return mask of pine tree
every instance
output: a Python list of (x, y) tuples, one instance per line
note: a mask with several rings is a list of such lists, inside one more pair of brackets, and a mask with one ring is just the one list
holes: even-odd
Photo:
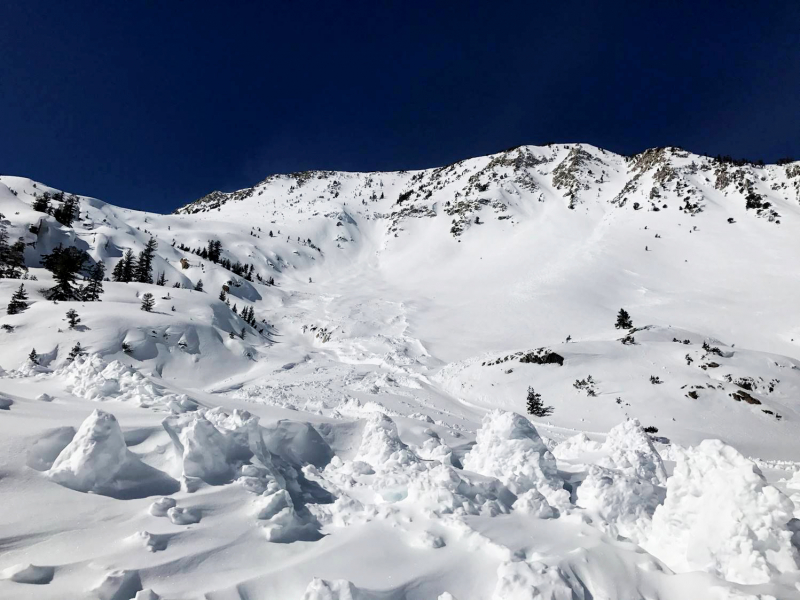
[(74, 287), (77, 276), (83, 269), (85, 264), (90, 258), (85, 251), (72, 246), (65, 248), (61, 244), (49, 254), (42, 256), (42, 265), (54, 275), (57, 285), (44, 292), (45, 297), (50, 300), (58, 301), (81, 300), (82, 290)]
[(102, 285), (105, 274), (105, 264), (102, 261), (98, 262), (89, 269), (88, 282), (83, 290), (83, 301), (100, 301), (100, 297), (104, 291)]
[(623, 309), (620, 309), (615, 326), (615, 328), (620, 329), (629, 329), (633, 327), (633, 324), (630, 316), (628, 312)]
[(552, 406), (544, 406), (540, 394), (536, 393), (532, 387), (528, 387), (527, 398), (527, 410), (528, 414), (538, 417), (544, 417), (550, 415), (554, 410)]
[(165, 286), (167, 282), (165, 278), (165, 272), (161, 271), (156, 281), (156, 285), (161, 286)]
[(34, 350), (33, 348), (28, 356), (28, 359), (31, 363), (35, 365), (39, 365), (39, 356), (36, 352), (35, 347)]
[(22, 312), (28, 308), (28, 304), (26, 301), (28, 297), (23, 284), (21, 284), (19, 288), (13, 294), (7, 308), (7, 314), (12, 315)]
[(220, 292), (219, 296), (219, 300), (225, 302), (227, 299), (226, 293), (224, 289), (223, 288)]
[[(59, 207), (55, 209), (53, 215), (59, 223), (67, 227), (71, 227), (79, 211), (79, 203), (78, 199), (75, 195), (71, 195), (64, 199)], [(61, 196), (63, 199), (63, 192)]]
[(74, 309), (69, 309), (66, 313), (66, 319), (69, 323), (70, 329), (74, 329), (80, 322), (81, 320), (76, 310)]
[(195, 285), (194, 288), (195, 291), (203, 292), (203, 283), (201, 278)]
[(49, 213), (51, 209), (50, 204), (51, 194), (48, 192), (44, 192), (44, 194), (40, 196), (37, 196), (32, 206), (32, 208), (36, 211), (44, 213)]
[(142, 283), (153, 283), (152, 274), (152, 263), (155, 256), (155, 252), (158, 246), (155, 238), (151, 237), (144, 248), (140, 253), (137, 261), (133, 280)]
[(27, 269), (24, 259), (25, 244), (21, 237), (17, 242), (11, 244), (8, 243), (9, 238), (7, 230), (7, 223), (4, 219), (4, 215), (0, 212), (0, 278), (8, 278), (15, 279), (20, 277)]
[(141, 310), (148, 312), (152, 312), (155, 304), (152, 293), (145, 293), (142, 297)]
[(112, 271), (112, 280), (116, 282), (120, 282), (124, 281), (124, 259), (120, 259), (115, 265)]
[(112, 275), (113, 281), (127, 283), (133, 281), (137, 267), (133, 252), (131, 249), (127, 249), (123, 257), (118, 261), (113, 270)]
[(73, 347), (70, 352), (67, 359), (70, 362), (75, 361), (73, 360), (79, 356), (82, 356), (86, 354), (85, 350), (81, 346), (79, 341)]
[(236, 314), (238, 313), (237, 306), (234, 302), (233, 308), (232, 306), (232, 311), (235, 315)]
[(207, 248), (205, 250), (205, 256), (202, 258), (207, 258), (215, 263), (219, 262), (221, 253), (222, 247), (221, 241), (217, 240), (209, 240)]

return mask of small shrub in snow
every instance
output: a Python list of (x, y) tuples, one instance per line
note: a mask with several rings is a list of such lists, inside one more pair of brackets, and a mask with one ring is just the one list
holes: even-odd
[(74, 329), (80, 322), (81, 320), (76, 310), (74, 309), (69, 309), (66, 313), (66, 320), (68, 321), (70, 329)]
[(536, 393), (532, 387), (529, 387), (527, 394), (527, 403), (526, 405), (528, 414), (538, 417), (544, 417), (550, 415), (554, 410), (552, 406), (545, 406), (539, 393)]

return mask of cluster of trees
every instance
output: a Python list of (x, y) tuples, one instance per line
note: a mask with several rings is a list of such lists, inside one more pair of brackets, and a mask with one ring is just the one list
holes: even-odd
[[(208, 245), (203, 248), (198, 248), (192, 249), (182, 243), (178, 244), (178, 249), (186, 252), (190, 252), (204, 259), (210, 260), (215, 263), (243, 278), (249, 281), (253, 281), (254, 264), (250, 263), (232, 262), (229, 259), (221, 257), (222, 247), (221, 241), (217, 240), (209, 240)], [(257, 275), (258, 281), (263, 281), (259, 275)]]
[[(70, 228), (79, 213), (79, 200), (77, 196), (73, 195), (65, 196), (63, 192), (58, 192), (52, 195), (48, 192), (44, 192), (41, 196), (37, 196), (32, 206), (34, 210), (48, 214), (53, 215), (58, 222)], [(55, 208), (49, 203), (52, 201), (59, 203)]]
[[(157, 241), (152, 236), (139, 254), (135, 259), (132, 249), (128, 249), (121, 260), (118, 261), (112, 272), (112, 277), (113, 281), (127, 283), (131, 282), (148, 283), (153, 284), (152, 268), (153, 262), (158, 246)], [(163, 286), (167, 283), (163, 273), (161, 273), (158, 280), (158, 284)]]
[[(245, 307), (241, 312), (240, 317), (246, 323), (252, 327), (256, 328), (256, 320), (253, 307)], [(231, 310), (237, 315), (237, 308), (235, 303)]]
[(25, 245), (21, 238), (17, 241), (13, 243), (9, 243), (9, 237), (4, 215), (0, 212), (0, 278), (19, 279), (27, 270), (24, 260), (24, 253)]
[[(89, 255), (83, 250), (73, 246), (65, 247), (60, 244), (49, 254), (43, 255), (41, 259), (42, 265), (53, 274), (56, 285), (43, 293), (46, 299), (56, 301), (69, 301), (73, 300), (90, 301), (99, 301), (103, 291), (103, 282), (105, 274), (105, 267), (102, 261), (87, 266), (91, 261)], [(78, 274), (84, 274), (86, 283), (82, 285), (77, 284)]]

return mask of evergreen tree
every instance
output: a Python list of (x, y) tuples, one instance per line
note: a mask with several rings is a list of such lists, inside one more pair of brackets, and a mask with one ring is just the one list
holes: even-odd
[(36, 352), (35, 347), (34, 350), (33, 348), (28, 356), (28, 360), (35, 365), (39, 365), (39, 356)]
[(527, 398), (527, 410), (528, 414), (538, 417), (544, 417), (550, 415), (554, 410), (552, 406), (544, 406), (540, 394), (536, 393), (532, 387), (528, 387)]
[(82, 356), (86, 354), (85, 350), (81, 346), (79, 341), (73, 347), (70, 352), (67, 359), (70, 362), (75, 361), (73, 360), (79, 356)]
[(133, 281), (136, 268), (136, 263), (132, 249), (127, 249), (123, 257), (116, 264), (112, 272), (112, 280), (116, 282), (122, 282), (127, 283)]
[(102, 285), (105, 274), (105, 264), (101, 261), (98, 262), (90, 268), (88, 276), (88, 282), (83, 290), (83, 301), (100, 301), (100, 297), (104, 291)]
[(58, 285), (44, 292), (45, 297), (50, 300), (58, 301), (81, 300), (82, 289), (73, 287), (78, 275), (83, 269), (85, 264), (90, 258), (85, 251), (72, 246), (65, 248), (61, 244), (49, 254), (42, 256), (42, 265), (52, 273)]
[(21, 238), (13, 244), (9, 244), (9, 238), (7, 230), (7, 223), (4, 219), (4, 215), (0, 213), (0, 278), (8, 278), (15, 279), (21, 277), (23, 272), (27, 271), (24, 260), (24, 254), (25, 244)]
[(201, 278), (195, 285), (194, 288), (195, 291), (203, 292), (203, 283)]
[(122, 282), (124, 279), (124, 259), (120, 259), (115, 265), (112, 271), (112, 281), (118, 282)]
[(215, 263), (219, 262), (221, 253), (222, 247), (221, 241), (217, 240), (209, 240), (207, 248), (205, 250), (205, 254), (204, 258), (208, 258), (210, 260)]
[(74, 329), (80, 322), (81, 320), (76, 310), (74, 309), (69, 309), (66, 313), (66, 319), (69, 323), (70, 329)]
[(156, 281), (156, 285), (161, 286), (165, 286), (167, 282), (165, 278), (165, 272), (161, 271), (163, 272), (160, 272), (159, 276)]
[(155, 256), (155, 252), (158, 246), (155, 238), (151, 237), (144, 248), (140, 253), (137, 261), (133, 280), (142, 283), (153, 283), (152, 274), (152, 263)]
[[(75, 195), (71, 195), (64, 199), (60, 206), (53, 211), (53, 215), (59, 223), (67, 227), (71, 227), (79, 211), (79, 203), (78, 199)], [(63, 198), (63, 193), (61, 193), (61, 197)]]
[(629, 329), (633, 327), (633, 324), (630, 316), (628, 312), (623, 309), (620, 309), (615, 326), (615, 328), (620, 329)]
[(141, 310), (148, 312), (152, 312), (155, 304), (152, 293), (145, 293), (142, 297)]
[(50, 192), (44, 192), (44, 194), (40, 196), (37, 196), (32, 206), (33, 209), (39, 212), (45, 213), (49, 213), (51, 210), (50, 202), (51, 196)]
[(28, 308), (28, 304), (26, 301), (28, 297), (23, 284), (21, 284), (19, 288), (13, 294), (7, 308), (7, 314), (12, 315), (22, 312)]
[(236, 314), (238, 313), (237, 306), (234, 302), (233, 308), (232, 306), (232, 311), (235, 315)]
[(227, 299), (226, 293), (224, 289), (223, 288), (220, 292), (219, 296), (219, 300), (225, 302)]

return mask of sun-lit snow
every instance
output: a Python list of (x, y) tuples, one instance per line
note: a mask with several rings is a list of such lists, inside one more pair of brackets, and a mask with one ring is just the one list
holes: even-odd
[[(794, 264), (800, 252), (800, 165), (736, 165), (666, 147), (626, 158), (583, 143), (525, 147), (423, 171), (388, 173), (308, 172), (271, 176), (249, 189), (209, 195), (169, 215), (137, 212), (81, 195), (79, 216), (70, 228), (32, 207), (36, 195), (57, 190), (22, 177), (0, 176), (0, 213), (11, 242), (23, 239), (26, 278), (0, 280), (0, 598), (357, 600), (800, 599), (800, 324), (796, 320), (800, 283)], [(166, 285), (105, 282), (101, 301), (51, 302), (41, 295), (54, 281), (39, 259), (60, 244), (78, 246), (111, 271), (128, 248), (139, 253), (152, 235), (158, 244), (152, 275), (164, 274)], [(239, 274), (192, 251), (205, 248), (219, 239), (222, 260), (253, 266)], [(28, 309), (8, 316), (2, 310), (22, 283), (28, 293)], [(525, 414), (529, 387), (542, 396), (544, 417)], [(615, 328), (619, 308), (629, 311), (634, 328)], [(145, 292), (154, 295), (154, 311), (139, 310)], [(72, 307), (82, 320), (71, 329), (65, 314)]]

